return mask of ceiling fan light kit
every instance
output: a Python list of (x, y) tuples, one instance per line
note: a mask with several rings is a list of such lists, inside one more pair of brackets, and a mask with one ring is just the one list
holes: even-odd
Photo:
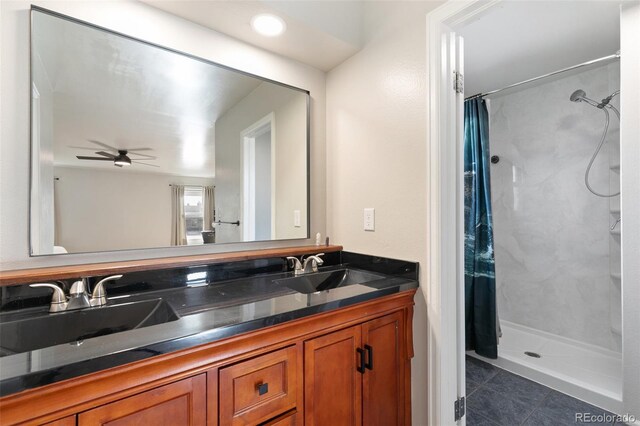
[(114, 159), (114, 165), (122, 167), (125, 166), (130, 166), (131, 164), (131, 160), (126, 154), (128, 153), (125, 151), (119, 151), (119, 155)]

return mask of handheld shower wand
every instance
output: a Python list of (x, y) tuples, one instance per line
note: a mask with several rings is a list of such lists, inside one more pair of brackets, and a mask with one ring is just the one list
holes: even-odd
[(589, 176), (592, 166), (600, 151), (605, 141), (609, 126), (610, 120), (608, 109), (613, 110), (617, 117), (620, 118), (620, 114), (616, 108), (609, 104), (612, 99), (621, 92), (619, 90), (613, 93), (599, 103), (587, 97), (585, 91), (581, 89), (578, 89), (571, 94), (569, 99), (573, 102), (585, 102), (592, 106), (601, 109), (605, 115), (605, 126), (599, 143), (595, 151), (590, 160), (585, 172), (585, 184), (588, 190), (595, 195), (601, 197), (613, 197), (619, 195), (619, 191), (613, 194), (602, 194), (595, 191), (591, 186), (589, 182)]

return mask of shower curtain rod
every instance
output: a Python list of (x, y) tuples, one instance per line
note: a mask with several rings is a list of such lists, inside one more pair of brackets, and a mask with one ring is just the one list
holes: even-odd
[(484, 97), (490, 95), (509, 89), (525, 84), (549, 77), (572, 70), (595, 64), (604, 61), (616, 59), (620, 59), (620, 53), (619, 51), (614, 54), (589, 61), (566, 68), (553, 72), (512, 84), (502, 88), (478, 94), (465, 98), (467, 100), (480, 97)]

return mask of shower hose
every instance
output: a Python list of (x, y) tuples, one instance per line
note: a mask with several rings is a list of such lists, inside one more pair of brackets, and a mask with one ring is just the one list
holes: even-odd
[(602, 194), (594, 190), (591, 186), (589, 182), (589, 176), (592, 166), (600, 151), (605, 142), (610, 122), (610, 116), (607, 107), (613, 110), (618, 118), (619, 120), (620, 115), (617, 109), (611, 105), (607, 105), (601, 108), (605, 115), (605, 126), (599, 143), (595, 151), (590, 160), (585, 173), (585, 184), (588, 190), (595, 195), (601, 197), (613, 197), (618, 195), (621, 193), (619, 192), (612, 194)]

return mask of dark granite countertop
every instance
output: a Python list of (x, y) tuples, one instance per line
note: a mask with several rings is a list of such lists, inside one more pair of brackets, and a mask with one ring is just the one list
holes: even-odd
[[(179, 320), (87, 339), (80, 343), (63, 344), (42, 349), (0, 357), (0, 397), (17, 392), (190, 347), (293, 320), (418, 287), (416, 263), (342, 252), (329, 263), (333, 264), (319, 270), (328, 271), (346, 267), (380, 274), (378, 279), (362, 284), (354, 284), (309, 294), (299, 293), (278, 280), (294, 277), (291, 272), (249, 274), (245, 277), (208, 283), (185, 285), (175, 288), (170, 287), (126, 294), (116, 294), (110, 297), (109, 304), (113, 305), (160, 298), (169, 303), (180, 316)], [(48, 315), (46, 305), (0, 314), (6, 319), (8, 315)]]

